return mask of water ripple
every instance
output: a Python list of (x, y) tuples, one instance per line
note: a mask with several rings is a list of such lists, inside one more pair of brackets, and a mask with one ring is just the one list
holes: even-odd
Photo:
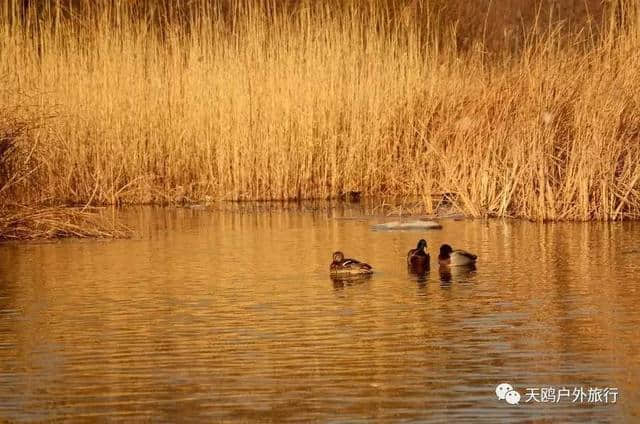
[[(482, 258), (477, 270), (443, 282), (436, 269), (420, 279), (407, 274), (402, 255), (415, 243), (416, 233), (371, 232), (367, 221), (336, 221), (312, 214), (275, 213), (253, 221), (249, 215), (215, 212), (170, 221), (171, 232), (160, 226), (149, 238), (109, 243), (74, 243), (0, 246), (0, 418), (13, 422), (52, 421), (149, 421), (406, 422), (629, 422), (639, 415), (640, 297), (633, 243), (640, 235), (640, 225), (625, 226), (625, 232), (588, 224), (541, 226), (537, 224), (467, 221), (446, 223), (444, 231), (429, 234), (430, 247), (447, 241), (476, 251)], [(517, 408), (495, 399), (495, 385), (507, 380), (524, 394), (526, 387), (557, 386), (618, 387), (621, 401), (611, 405), (521, 403)], [(325, 273), (331, 252), (338, 248), (375, 265), (381, 271), (369, 280), (335, 285)]]

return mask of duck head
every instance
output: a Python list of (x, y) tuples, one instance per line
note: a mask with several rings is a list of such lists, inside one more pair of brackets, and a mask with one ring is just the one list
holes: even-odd
[(422, 239), (420, 239), (417, 245), (417, 250), (420, 251), (426, 251), (427, 244), (426, 240)]
[(344, 255), (341, 251), (337, 251), (333, 253), (333, 262), (339, 263), (343, 261), (344, 259)]
[(447, 244), (443, 244), (440, 248), (440, 257), (446, 258), (449, 257), (453, 250), (451, 246)]

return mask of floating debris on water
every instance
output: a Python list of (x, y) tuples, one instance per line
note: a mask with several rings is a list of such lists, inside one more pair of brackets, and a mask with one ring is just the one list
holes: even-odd
[(399, 221), (395, 221), (373, 225), (373, 230), (381, 230), (385, 231), (394, 230), (411, 230), (442, 229), (442, 225), (437, 222), (433, 221), (414, 220), (414, 221), (403, 222)]

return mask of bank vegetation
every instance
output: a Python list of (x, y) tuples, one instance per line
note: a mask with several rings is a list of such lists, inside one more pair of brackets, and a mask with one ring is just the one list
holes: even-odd
[(632, 1), (527, 2), (405, 1), (221, 1), (161, 2), (70, 1), (28, 2), (9, 0), (0, 10), (0, 134), (9, 141), (28, 122), (28, 140), (16, 158), (33, 162), (29, 168), (4, 167), (4, 204), (90, 206), (216, 200), (281, 200), (334, 198), (347, 193), (421, 203), (425, 212), (434, 212), (443, 192), (468, 216), (518, 217), (536, 220), (614, 220), (640, 217), (640, 8)]

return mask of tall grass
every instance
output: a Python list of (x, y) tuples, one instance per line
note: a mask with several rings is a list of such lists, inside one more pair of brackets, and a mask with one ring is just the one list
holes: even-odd
[[(88, 204), (81, 208), (73, 208), (55, 204), (59, 202), (54, 199), (47, 199), (38, 196), (37, 188), (30, 180), (47, 161), (51, 155), (50, 146), (35, 137), (35, 131), (43, 128), (46, 122), (55, 117), (40, 114), (37, 107), (30, 103), (30, 98), (19, 93), (1, 92), (3, 101), (0, 105), (0, 242), (11, 240), (75, 237), (116, 237), (120, 238), (130, 236), (131, 230), (95, 208), (90, 208)], [(28, 193), (31, 189), (31, 205), (21, 204), (18, 199)]]
[(455, 21), (448, 21), (436, 2), (414, 1), (404, 6), (381, 2), (345, 2), (331, 6), (322, 2), (303, 1), (293, 4), (265, 0), (261, 2), (193, 2), (175, 18), (170, 9), (138, 10), (135, 2), (81, 2), (74, 5), (51, 2), (37, 10), (6, 7), (0, 25), (0, 92), (28, 93), (41, 112), (56, 115), (35, 134), (45, 153), (38, 168), (29, 179), (14, 185), (11, 195), (25, 203), (44, 197), (74, 204), (158, 203), (181, 198), (197, 201), (207, 198), (239, 200), (325, 198), (353, 190), (369, 195), (422, 199), (426, 212), (434, 209), (433, 193), (455, 193), (459, 207), (472, 216), (511, 216), (542, 220), (639, 218), (640, 214), (640, 14), (634, 3), (617, 0), (599, 23), (574, 31), (566, 21), (549, 21), (549, 11), (540, 8), (530, 24), (502, 48), (489, 50), (485, 35), (492, 24), (486, 12), (478, 36), (468, 41)]

